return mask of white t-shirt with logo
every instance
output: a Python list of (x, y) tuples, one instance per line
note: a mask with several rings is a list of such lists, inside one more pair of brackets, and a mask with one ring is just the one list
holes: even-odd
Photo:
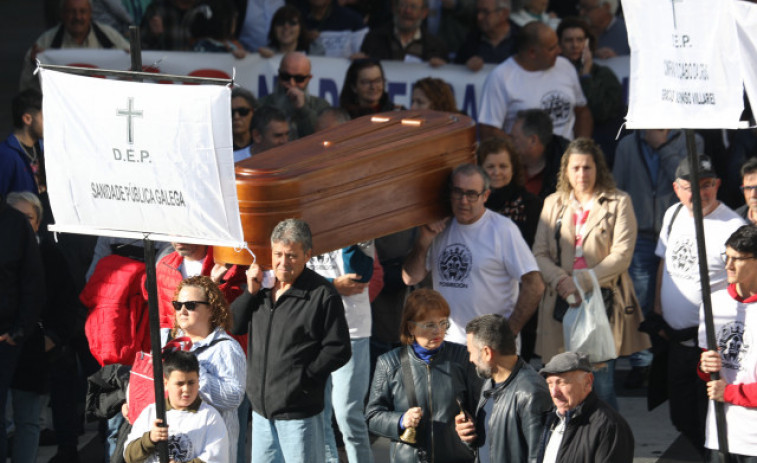
[[(712, 308), (716, 339), (722, 362), (721, 377), (729, 384), (749, 384), (757, 382), (757, 308), (757, 304), (740, 302), (731, 297), (727, 289), (712, 293)], [(750, 408), (725, 403), (724, 405), (727, 425), (729, 451), (735, 454), (757, 456), (757, 408)], [(706, 425), (706, 448), (718, 449), (717, 430), (713, 402), (709, 401)], [(699, 346), (706, 346), (706, 339), (703, 310), (700, 310)]]
[(432, 273), (434, 288), (442, 294), (450, 306), (451, 312), (450, 319), (451, 325), (445, 340), (462, 344), (466, 344), (465, 325), (476, 316), (493, 313), (509, 317), (512, 313), (519, 294), (519, 283), (522, 275), (539, 270), (534, 257), (516, 225), (508, 218), (487, 209), (482, 217), (473, 224), (461, 225), (453, 218), (445, 229), (433, 241), (426, 258), (426, 269)]
[(587, 106), (587, 101), (584, 95), (574, 66), (565, 57), (558, 57), (554, 66), (546, 70), (533, 72), (525, 70), (515, 61), (514, 57), (510, 57), (494, 69), (488, 76), (483, 87), (478, 118), (478, 122), (503, 129), (506, 133), (510, 133), (518, 111), (529, 109), (542, 109), (549, 113), (553, 123), (553, 133), (570, 140), (574, 139), (575, 107)]
[[(655, 253), (665, 261), (661, 290), (661, 301), (663, 317), (672, 328), (678, 330), (698, 326), (699, 322), (699, 309), (702, 299), (696, 236), (694, 219), (686, 207), (681, 208), (675, 219), (668, 237), (669, 224), (678, 204), (677, 202), (666, 211), (663, 221), (662, 228)], [(721, 256), (725, 249), (725, 242), (735, 230), (747, 222), (728, 207), (721, 203), (714, 211), (704, 217), (705, 246), (707, 255), (707, 264), (712, 293), (723, 289), (727, 286), (725, 264)]]

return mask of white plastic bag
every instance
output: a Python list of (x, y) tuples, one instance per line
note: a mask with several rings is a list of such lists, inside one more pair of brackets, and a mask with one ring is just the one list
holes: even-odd
[(588, 354), (590, 361), (596, 363), (616, 358), (615, 344), (612, 332), (606, 313), (600, 287), (593, 270), (588, 270), (593, 282), (593, 290), (587, 295), (582, 290), (574, 275), (574, 281), (582, 300), (581, 305), (575, 308), (571, 307), (567, 310), (563, 320), (563, 332), (566, 351), (581, 352)]

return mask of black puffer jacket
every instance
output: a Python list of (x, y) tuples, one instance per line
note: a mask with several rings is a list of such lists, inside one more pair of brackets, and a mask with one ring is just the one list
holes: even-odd
[(423, 417), (417, 431), (416, 438), (419, 445), (426, 449), (429, 462), (439, 463), (452, 462), (472, 462), (475, 454), (460, 440), (455, 430), (454, 417), (460, 413), (456, 398), (461, 399), (467, 411), (472, 412), (478, 399), (481, 383), (475, 372), (475, 367), (468, 360), (468, 352), (464, 346), (444, 341), (440, 350), (428, 364), (417, 358), (410, 346), (399, 347), (379, 357), (376, 367), (365, 416), (371, 432), (392, 439), (391, 462), (418, 462), (417, 448), (400, 441), (399, 419), (409, 407), (407, 394), (403, 384), (400, 357), (403, 349), (409, 349), (416, 395), (419, 405), (423, 411)]
[[(624, 463), (632, 463), (634, 454), (634, 437), (629, 425), (621, 415), (604, 402), (592, 391), (587, 397), (570, 415), (558, 452), (558, 462)], [(552, 433), (552, 428), (558, 418), (555, 412), (551, 412), (548, 416), (541, 442), (538, 459), (539, 463), (543, 462), (546, 445)]]
[(511, 463), (524, 462), (535, 462), (538, 453), (540, 440), (546, 417), (553, 405), (545, 380), (529, 365), (519, 358), (510, 376), (503, 383), (494, 386), (491, 379), (484, 384), (476, 415), (477, 419), (476, 427), (478, 436), (485, 436), (485, 424), (482, 419), (486, 415), (481, 412), (487, 398), (494, 401), (490, 418), (486, 417), (490, 424), (489, 435), (485, 437), (485, 441), (476, 444), (488, 446), (491, 461), (499, 461)]

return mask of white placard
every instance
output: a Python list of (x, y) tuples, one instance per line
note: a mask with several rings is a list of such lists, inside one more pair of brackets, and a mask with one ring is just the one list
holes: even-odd
[(731, 0), (625, 0), (623, 6), (631, 49), (631, 66), (627, 128), (738, 128), (740, 115), (743, 109), (742, 86), (736, 29)]
[(744, 1), (734, 1), (734, 16), (736, 21), (740, 56), (741, 74), (744, 80), (744, 86), (750, 102), (752, 102), (753, 112), (755, 112), (755, 104), (757, 104), (757, 67), (754, 62), (757, 61), (757, 5)]
[(241, 247), (244, 243), (237, 198), (233, 160), (230, 112), (230, 88), (216, 85), (164, 85), (85, 77), (41, 69), (45, 126), (45, 149), (47, 181), (57, 231), (130, 237), (149, 232), (151, 239)]

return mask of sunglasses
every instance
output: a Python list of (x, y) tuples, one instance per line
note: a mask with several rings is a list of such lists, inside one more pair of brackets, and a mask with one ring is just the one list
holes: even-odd
[(199, 304), (203, 304), (207, 305), (208, 303), (204, 301), (173, 301), (171, 302), (176, 312), (182, 310), (182, 306), (186, 306), (187, 310), (191, 312), (196, 310), (196, 309)]
[(252, 110), (249, 108), (240, 107), (238, 108), (232, 108), (231, 112), (232, 114), (232, 118), (235, 114), (239, 114), (239, 116), (244, 117), (248, 116)]
[(302, 83), (306, 81), (311, 75), (305, 75), (291, 74), (284, 72), (280, 71), (278, 77), (280, 81), (288, 82), (292, 79), (294, 79), (296, 83)]

